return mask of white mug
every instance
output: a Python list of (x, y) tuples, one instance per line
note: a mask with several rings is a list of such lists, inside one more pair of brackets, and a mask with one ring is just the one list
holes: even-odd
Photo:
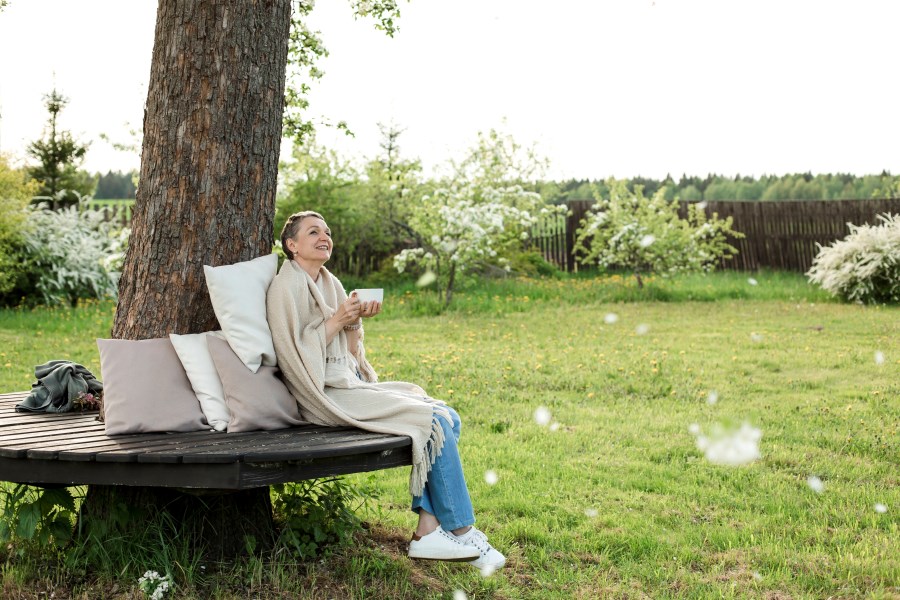
[(365, 289), (358, 289), (354, 290), (361, 302), (368, 302), (372, 301), (383, 302), (383, 298), (384, 292), (383, 288), (369, 288)]

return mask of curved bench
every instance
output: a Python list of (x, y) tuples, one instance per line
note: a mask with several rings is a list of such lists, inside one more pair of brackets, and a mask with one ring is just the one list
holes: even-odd
[(96, 412), (49, 414), (17, 413), (13, 407), (29, 393), (0, 394), (0, 480), (44, 486), (89, 484), (233, 490), (241, 490), (300, 480), (411, 465), (411, 441), (408, 437), (374, 433), (348, 427), (329, 427), (310, 425), (279, 430), (238, 433), (203, 431), (187, 433), (159, 433), (107, 436)]

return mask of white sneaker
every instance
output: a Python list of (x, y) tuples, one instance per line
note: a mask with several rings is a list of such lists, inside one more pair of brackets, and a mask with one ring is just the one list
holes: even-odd
[(435, 560), (456, 561), (470, 561), (478, 558), (481, 554), (480, 549), (470, 544), (465, 544), (458, 540), (457, 537), (438, 526), (434, 531), (424, 536), (414, 536), (410, 542), (408, 554), (410, 558)]
[(459, 536), (453, 536), (459, 541), (464, 544), (474, 546), (479, 550), (480, 556), (469, 563), (478, 568), (491, 572), (504, 566), (506, 560), (503, 554), (493, 548), (488, 541), (486, 536), (483, 532), (472, 526), (469, 531)]

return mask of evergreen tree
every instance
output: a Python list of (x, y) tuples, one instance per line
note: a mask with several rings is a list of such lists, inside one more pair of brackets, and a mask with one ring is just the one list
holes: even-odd
[(44, 97), (49, 116), (43, 138), (29, 144), (26, 152), (40, 163), (28, 169), (30, 176), (40, 184), (39, 195), (52, 198), (52, 207), (56, 209), (77, 202), (80, 196), (92, 194), (95, 186), (95, 181), (88, 173), (79, 170), (89, 145), (78, 142), (69, 131), (58, 131), (58, 116), (69, 100), (55, 89)]

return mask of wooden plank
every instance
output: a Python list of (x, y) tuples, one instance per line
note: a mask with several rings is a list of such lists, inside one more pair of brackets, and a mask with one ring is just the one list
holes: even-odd
[(242, 459), (248, 454), (269, 448), (292, 447), (298, 448), (281, 460), (303, 457), (304, 448), (329, 444), (335, 441), (343, 441), (347, 439), (359, 439), (364, 436), (383, 435), (366, 432), (357, 429), (341, 428), (350, 430), (333, 432), (329, 431), (298, 434), (289, 430), (285, 433), (271, 436), (259, 435), (266, 432), (253, 432), (257, 434), (240, 439), (221, 439), (208, 442), (180, 444), (176, 447), (142, 454), (138, 457), (139, 462), (156, 462), (170, 460), (171, 455), (177, 455), (184, 459), (190, 455), (193, 462), (225, 462)]
[(330, 457), (310, 462), (296, 462), (278, 463), (277, 468), (253, 463), (240, 463), (240, 489), (245, 489), (308, 479), (365, 472), (390, 468), (410, 466), (412, 462), (411, 445), (396, 449), (387, 449), (377, 452)]
[[(98, 460), (107, 453), (118, 452), (123, 453), (114, 461), (119, 462), (129, 462), (136, 461), (139, 454), (163, 445), (170, 445), (176, 436), (180, 439), (187, 437), (199, 437), (219, 435), (209, 431), (198, 431), (194, 432), (175, 434), (161, 434), (155, 433), (130, 436), (115, 436), (85, 444), (74, 443), (57, 449), (57, 459), (65, 461), (89, 461)], [(29, 451), (29, 458), (52, 458), (49, 450)], [(125, 455), (130, 452), (130, 458)]]
[[(184, 447), (200, 436), (191, 434), (178, 434), (178, 437), (172, 436), (149, 448), (147, 444), (130, 446), (124, 445), (118, 448), (99, 451), (93, 458), (99, 462), (116, 462), (138, 460), (138, 456), (155, 451)], [(202, 432), (215, 440), (224, 439), (226, 443), (231, 443), (240, 436), (249, 436), (260, 432), (234, 433)], [(315, 432), (320, 429), (329, 430), (325, 427), (308, 425), (301, 428), (292, 428), (293, 435), (306, 435), (310, 432)]]
[(50, 429), (46, 427), (27, 427), (23, 429), (18, 427), (10, 431), (3, 429), (0, 435), (0, 446), (5, 446), (14, 444), (22, 440), (39, 440), (43, 438), (54, 438), (62, 435), (70, 437), (74, 436), (76, 437), (86, 434), (102, 433), (102, 427), (98, 430), (94, 424), (90, 423), (87, 424), (77, 421), (67, 425), (63, 428), (57, 427)]
[[(305, 459), (310, 457), (347, 454), (349, 449), (365, 450), (373, 445), (382, 446), (390, 441), (391, 447), (398, 447), (409, 443), (407, 438), (357, 430), (347, 432), (342, 435), (325, 435), (317, 437), (305, 436), (296, 436), (279, 444), (272, 444), (248, 449), (230, 455), (245, 462), (266, 462)], [(221, 448), (216, 451), (194, 452), (187, 449), (182, 456), (183, 462), (205, 462), (222, 454), (228, 455), (231, 449)]]

